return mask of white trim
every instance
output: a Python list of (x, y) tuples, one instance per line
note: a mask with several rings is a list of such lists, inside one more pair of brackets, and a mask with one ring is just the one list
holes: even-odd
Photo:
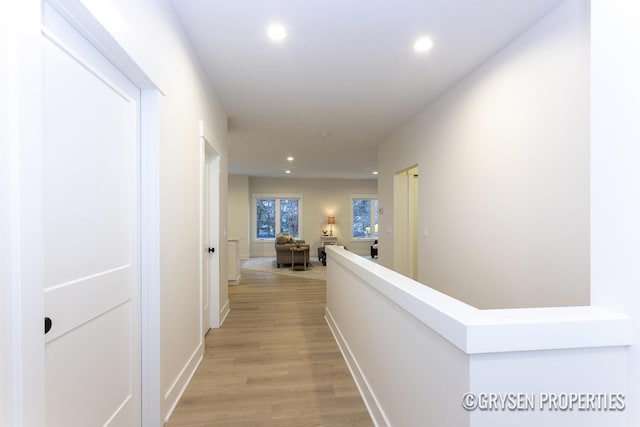
[[(200, 145), (199, 154), (199, 228), (198, 249), (196, 252), (199, 258), (198, 262), (199, 270), (198, 274), (199, 280), (200, 297), (199, 299), (200, 319), (199, 324), (201, 329), (199, 333), (199, 342), (203, 345), (205, 331), (202, 330), (202, 325), (204, 324), (203, 313), (204, 288), (209, 285), (204, 283), (204, 277), (203, 273), (204, 269), (203, 252), (205, 244), (204, 237), (204, 228), (205, 220), (204, 216), (205, 194), (205, 187), (204, 182), (207, 157), (206, 154), (206, 147), (207, 143), (205, 135), (205, 125), (203, 121), (199, 122), (199, 143)], [(211, 241), (208, 245), (212, 245)]]
[(204, 356), (204, 348), (202, 344), (199, 344), (196, 348), (187, 362), (164, 395), (165, 401), (171, 402), (169, 409), (164, 419), (164, 423), (168, 422), (177, 405), (196, 372)]
[(162, 409), (161, 388), (161, 332), (159, 327), (161, 323), (160, 278), (160, 147), (160, 101), (162, 96), (158, 90), (143, 90), (141, 94), (141, 115), (140, 180), (141, 184), (140, 193), (141, 198), (140, 207), (141, 224), (140, 229), (141, 309), (141, 380), (142, 426), (155, 426), (160, 425)]
[(349, 242), (351, 243), (364, 242), (368, 242), (373, 243), (373, 242), (378, 239), (374, 237), (360, 238), (353, 238), (353, 236)]
[(339, 264), (360, 278), (363, 284), (374, 289), (467, 354), (601, 347), (632, 345), (632, 323), (630, 318), (622, 313), (594, 306), (536, 308), (490, 310), (480, 310), (384, 267), (337, 246), (327, 246), (326, 250), (331, 261)]
[(374, 392), (343, 335), (333, 317), (328, 307), (325, 307), (325, 319), (334, 338), (341, 352), (349, 370), (375, 426), (392, 426)]
[(223, 324), (230, 312), (230, 306), (229, 301), (228, 299), (220, 310), (220, 327)]
[(350, 197), (352, 199), (373, 199), (377, 200), (378, 198), (377, 192), (373, 194), (351, 194)]
[(0, 272), (1, 299), (0, 304), (0, 320), (3, 324), (0, 328), (0, 406), (0, 425), (44, 425), (44, 355), (43, 336), (44, 298), (42, 290), (42, 252), (38, 240), (41, 230), (42, 160), (41, 85), (42, 77), (41, 54), (41, 2), (37, 0), (24, 0), (19, 2), (2, 2), (0, 24), (1, 41), (0, 46), (0, 71), (2, 94), (0, 101), (0, 132), (3, 158), (0, 162), (4, 171), (0, 172), (2, 205), (0, 209), (3, 235), (2, 252), (7, 251)]
[(219, 328), (221, 323), (220, 316), (220, 308), (221, 304), (220, 297), (223, 287), (227, 286), (226, 274), (227, 258), (228, 257), (226, 239), (227, 236), (226, 227), (222, 230), (220, 216), (221, 209), (220, 188), (220, 180), (221, 172), (220, 168), (221, 156), (216, 152), (207, 138), (207, 154), (209, 161), (209, 200), (210, 232), (213, 230), (210, 241), (216, 249), (213, 255), (213, 263), (212, 270), (214, 274), (210, 274), (210, 300), (209, 305), (210, 309), (209, 314), (210, 319), (209, 326), (212, 328)]
[(81, 1), (75, 0), (45, 0), (49, 5), (68, 21), (70, 25), (92, 44), (95, 48), (121, 71), (130, 80), (142, 91), (148, 89), (160, 90), (158, 87), (144, 71), (118, 43), (99, 21), (87, 8)]

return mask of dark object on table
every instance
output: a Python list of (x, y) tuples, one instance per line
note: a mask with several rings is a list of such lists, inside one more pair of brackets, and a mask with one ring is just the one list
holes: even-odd
[(378, 256), (378, 241), (377, 238), (374, 242), (374, 244), (370, 246), (371, 254), (371, 258), (377, 258)]

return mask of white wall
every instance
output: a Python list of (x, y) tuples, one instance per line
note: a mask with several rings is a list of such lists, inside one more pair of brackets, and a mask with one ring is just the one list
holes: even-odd
[[(9, 425), (13, 424), (14, 413), (12, 392), (15, 382), (14, 375), (11, 371), (13, 360), (13, 355), (11, 351), (13, 332), (10, 327), (13, 315), (11, 311), (13, 296), (11, 254), (13, 249), (11, 231), (15, 224), (12, 218), (11, 202), (13, 189), (12, 185), (13, 166), (11, 161), (13, 146), (7, 134), (10, 130), (11, 108), (9, 101), (12, 96), (0, 96), (0, 172), (0, 235), (0, 289), (0, 379), (0, 424)], [(10, 94), (9, 84), (12, 71), (8, 58), (14, 59), (8, 36), (8, 31), (1, 31), (0, 36), (0, 89), (1, 94)], [(0, 28), (10, 28), (10, 7), (3, 1), (0, 5)]]
[[(226, 225), (227, 159), (226, 133), (227, 129), (226, 116), (219, 105), (187, 40), (168, 2), (152, 0), (132, 2), (125, 0), (112, 0), (113, 5), (122, 15), (125, 25), (112, 27), (114, 36), (158, 86), (165, 96), (160, 99), (160, 193), (161, 333), (161, 383), (163, 403), (163, 417), (169, 413), (204, 351), (200, 334), (200, 233), (199, 226), (200, 204), (200, 153), (199, 120), (203, 120), (214, 136), (210, 142), (221, 156), (220, 197), (222, 201), (219, 212), (221, 228)], [(221, 244), (219, 277), (221, 305), (227, 301), (226, 244)], [(224, 231), (220, 230), (218, 235), (223, 237)]]
[(627, 353), (627, 361), (630, 381), (626, 397), (628, 426), (640, 426), (640, 352), (638, 348), (640, 341), (640, 328), (638, 322), (640, 315), (640, 224), (640, 128), (638, 119), (640, 110), (640, 56), (629, 52), (637, 52), (640, 39), (640, 3), (631, 1), (615, 0), (604, 2), (593, 2), (591, 17), (591, 203), (591, 244), (592, 250), (591, 291), (593, 304), (623, 311), (631, 315), (635, 324), (633, 345)]
[[(419, 244), (420, 259), (419, 278), (421, 282), (480, 308), (582, 305), (589, 303), (589, 5), (587, 0), (569, 0), (534, 25), (382, 143), (379, 148), (379, 197), (384, 213), (381, 217), (380, 262), (386, 266), (393, 266), (392, 235), (388, 229), (393, 223), (393, 177), (395, 173), (417, 163), (420, 169)], [(428, 237), (423, 237), (424, 227), (428, 227)]]
[(509, 410), (498, 411), (478, 410), (471, 412), (471, 426), (478, 427), (540, 427), (561, 427), (574, 426), (587, 427), (616, 426), (623, 427), (635, 425), (626, 423), (626, 413), (630, 402), (626, 402), (625, 410), (593, 410), (587, 411), (579, 410), (577, 404), (570, 410), (550, 410), (553, 406), (544, 400), (543, 394), (600, 393), (626, 393), (629, 376), (624, 362), (626, 355), (626, 347), (614, 347), (546, 351), (475, 354), (470, 357), (470, 391), (477, 394), (486, 393), (524, 393), (534, 400), (534, 409), (525, 411)]
[[(0, 384), (0, 424), (10, 424), (11, 420), (12, 406), (11, 392), (12, 384), (11, 361), (12, 357), (11, 348), (11, 341), (12, 332), (10, 328), (12, 298), (10, 260), (12, 247), (10, 235), (12, 227), (11, 212), (10, 208), (11, 192), (9, 185), (1, 185), (0, 190), (0, 233), (3, 237), (0, 241), (0, 378), (4, 379)], [(10, 145), (3, 140), (0, 144), (0, 183), (9, 183), (11, 179)], [(10, 106), (5, 102), (0, 101), (0, 129), (4, 132), (8, 127), (7, 120)], [(3, 63), (0, 69), (0, 84), (2, 84), (2, 93), (9, 92), (4, 83), (9, 81), (6, 75), (6, 63)], [(0, 55), (6, 57), (7, 48), (4, 38), (0, 39)], [(4, 26), (7, 15), (4, 10), (0, 8), (0, 26)]]
[(243, 239), (238, 243), (240, 259), (244, 260), (249, 258), (249, 244), (250, 230), (249, 226), (250, 220), (250, 205), (249, 176), (229, 175), (228, 204), (228, 232), (230, 237), (240, 237)]
[[(336, 223), (333, 227), (333, 235), (338, 238), (338, 244), (346, 246), (353, 252), (363, 255), (369, 254), (372, 240), (356, 241), (351, 238), (351, 218), (352, 214), (351, 195), (377, 195), (377, 180), (321, 179), (271, 178), (258, 178), (250, 177), (249, 182), (249, 198), (254, 194), (301, 194), (303, 198), (303, 234), (301, 238), (311, 245), (310, 254), (313, 258), (317, 253), (317, 247), (322, 246), (321, 236), (323, 230), (328, 230), (327, 219), (328, 215), (335, 215)], [(262, 242), (254, 240), (255, 226), (251, 230), (250, 252), (252, 257), (260, 257), (275, 256), (274, 241)], [(253, 209), (252, 198), (250, 208)], [(252, 215), (249, 218), (252, 225)]]

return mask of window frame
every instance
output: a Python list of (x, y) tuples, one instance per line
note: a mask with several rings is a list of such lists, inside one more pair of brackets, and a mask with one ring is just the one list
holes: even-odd
[(257, 199), (272, 199), (276, 201), (275, 206), (275, 236), (279, 234), (281, 229), (280, 200), (291, 200), (293, 199), (298, 200), (298, 236), (294, 238), (299, 240), (303, 240), (303, 199), (302, 194), (263, 193), (253, 193), (252, 198), (251, 235), (251, 241), (256, 243), (265, 242), (271, 242), (275, 241), (275, 237), (259, 238), (257, 235)]
[[(354, 237), (354, 219), (353, 210), (354, 200), (365, 200), (374, 201), (374, 200), (378, 202), (378, 226), (379, 224), (379, 200), (377, 194), (352, 194), (350, 197), (350, 241), (355, 242), (372, 242), (378, 239), (378, 237), (374, 235), (374, 232), (371, 233), (371, 237)], [(375, 219), (375, 213), (372, 205), (371, 207), (370, 214), (371, 227), (373, 227)]]

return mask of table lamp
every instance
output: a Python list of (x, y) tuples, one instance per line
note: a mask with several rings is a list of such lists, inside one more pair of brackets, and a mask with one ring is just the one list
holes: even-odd
[(330, 236), (333, 236), (333, 232), (332, 225), (335, 224), (335, 217), (333, 216), (329, 216), (328, 219), (328, 223), (330, 226)]

